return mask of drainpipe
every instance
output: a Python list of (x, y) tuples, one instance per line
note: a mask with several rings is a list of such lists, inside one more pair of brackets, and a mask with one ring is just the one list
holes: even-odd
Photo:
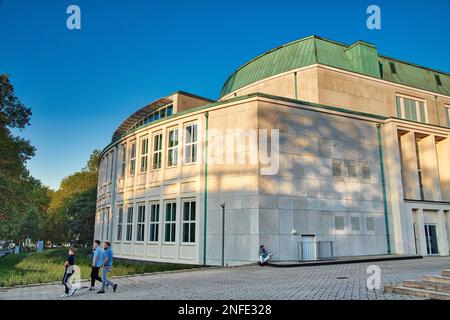
[(208, 121), (209, 113), (205, 111), (205, 123), (206, 121), (205, 130), (205, 149), (204, 153), (205, 155), (204, 159), (205, 163), (204, 170), (204, 228), (203, 259), (203, 265), (207, 266), (206, 265), (207, 233), (207, 185), (208, 163)]
[(296, 101), (298, 99), (297, 84), (297, 72), (294, 72), (294, 87), (295, 85), (294, 90), (295, 97)]
[(383, 194), (384, 215), (385, 217), (386, 238), (387, 242), (387, 254), (390, 255), (391, 253), (390, 235), (389, 228), (388, 214), (387, 201), (386, 187), (385, 182), (384, 165), (382, 147), (381, 128), (381, 124), (377, 123), (376, 125), (377, 129), (378, 141), (379, 157), (380, 163), (381, 179)]

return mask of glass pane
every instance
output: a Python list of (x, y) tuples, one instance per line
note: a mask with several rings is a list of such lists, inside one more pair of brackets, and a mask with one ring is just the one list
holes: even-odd
[(195, 223), (191, 223), (190, 226), (190, 242), (195, 242)]
[(166, 224), (165, 227), (165, 241), (168, 241), (166, 242), (170, 241), (171, 237), (170, 238), (171, 224)]
[(423, 102), (419, 102), (420, 119), (421, 122), (426, 123), (426, 120), (425, 107)]
[(195, 222), (195, 216), (196, 212), (195, 214), (196, 206), (196, 202), (192, 201), (194, 202), (191, 202), (191, 220), (194, 220)]
[(412, 120), (417, 121), (417, 119), (418, 121), (417, 116), (416, 101), (412, 100), (410, 100), (411, 117)]
[(404, 105), (405, 119), (411, 120), (411, 115), (410, 100), (405, 98), (404, 100), (403, 98)]
[(185, 221), (189, 220), (189, 202), (184, 202), (183, 207), (183, 220)]
[(181, 241), (185, 242), (188, 242), (189, 240), (189, 225), (188, 223), (184, 223), (183, 226), (183, 240)]

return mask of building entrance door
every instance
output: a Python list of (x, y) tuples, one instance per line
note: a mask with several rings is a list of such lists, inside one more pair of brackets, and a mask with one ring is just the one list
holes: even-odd
[(439, 253), (438, 246), (436, 229), (436, 225), (432, 224), (425, 224), (425, 230), (427, 253), (429, 255), (436, 255)]
[(301, 246), (302, 260), (306, 261), (315, 260), (316, 260), (316, 247), (315, 236), (306, 235), (302, 235), (301, 240)]

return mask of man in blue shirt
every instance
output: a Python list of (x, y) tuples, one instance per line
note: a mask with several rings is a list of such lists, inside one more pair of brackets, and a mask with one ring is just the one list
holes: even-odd
[(113, 288), (113, 292), (115, 292), (118, 286), (118, 285), (114, 283), (107, 278), (107, 273), (112, 271), (113, 259), (113, 253), (110, 247), (110, 243), (108, 241), (104, 241), (103, 244), (103, 251), (101, 257), (103, 270), (102, 271), (102, 286), (101, 290), (96, 293), (101, 294), (105, 293), (106, 284), (107, 285), (111, 286)]
[(98, 274), (99, 270), (102, 265), (102, 259), (101, 257), (102, 251), (99, 240), (95, 240), (93, 246), (93, 257), (91, 273), (90, 277), (91, 279), (91, 286), (89, 290), (91, 291), (95, 289), (95, 282), (96, 280), (100, 282), (102, 282), (102, 280), (99, 276)]

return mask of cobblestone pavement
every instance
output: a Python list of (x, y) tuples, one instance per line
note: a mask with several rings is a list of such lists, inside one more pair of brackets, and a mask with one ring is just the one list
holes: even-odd
[[(418, 298), (394, 294), (384, 294), (383, 289), (372, 291), (366, 290), (367, 269), (369, 265), (376, 264), (381, 268), (382, 276), (382, 284), (397, 283), (409, 279), (419, 279), (421, 275), (432, 274), (437, 274), (443, 269), (450, 268), (450, 257), (431, 257), (422, 259), (390, 261), (319, 266), (282, 268), (249, 266), (221, 269), (200, 270), (129, 277), (114, 279), (119, 285), (117, 293), (112, 293), (111, 289), (105, 294), (99, 295), (86, 289), (79, 289), (73, 297), (65, 299), (216, 299), (299, 299), (375, 299), (379, 300), (392, 299), (418, 299)], [(0, 290), (0, 299), (59, 299), (63, 291), (62, 285), (44, 285), (34, 287)], [(82, 282), (84, 287), (89, 284)]]

